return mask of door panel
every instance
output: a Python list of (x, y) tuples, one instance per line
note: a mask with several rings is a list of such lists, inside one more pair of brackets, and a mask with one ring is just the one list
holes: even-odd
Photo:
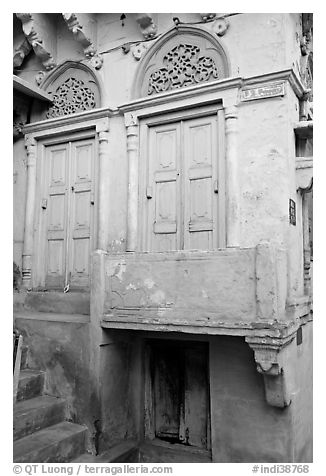
[(71, 193), (71, 211), (69, 233), (71, 252), (69, 255), (69, 270), (70, 284), (77, 286), (87, 286), (89, 278), (89, 264), (91, 244), (91, 232), (93, 221), (93, 207), (92, 203), (93, 185), (92, 181), (94, 162), (94, 142), (90, 140), (71, 142)]
[(171, 440), (179, 441), (180, 413), (180, 407), (182, 387), (182, 383), (180, 377), (180, 361), (178, 350), (173, 347), (172, 348), (162, 346), (158, 346), (155, 350), (154, 393), (155, 425), (155, 435), (158, 437)]
[(63, 287), (65, 280), (66, 256), (65, 250), (66, 246), (66, 229), (67, 219), (68, 197), (69, 161), (69, 146), (66, 144), (47, 147), (45, 157), (47, 168), (46, 167), (47, 201), (47, 213), (45, 265), (45, 269), (46, 277), (45, 281), (46, 287)]
[(213, 116), (209, 118), (200, 118), (184, 122), (184, 177), (185, 199), (184, 207), (185, 211), (184, 230), (184, 245), (185, 249), (212, 249), (217, 246), (215, 229), (216, 225), (217, 203), (217, 198), (214, 192), (214, 181), (217, 181), (216, 170), (217, 172), (217, 154), (216, 137), (217, 133), (216, 120)]
[(94, 139), (84, 139), (86, 140), (73, 141), (63, 144), (46, 147), (47, 177), (47, 189), (44, 194), (48, 196), (47, 219), (47, 248), (46, 286), (63, 288), (67, 284), (77, 287), (87, 287), (89, 282), (89, 265), (90, 253), (93, 245), (92, 241), (94, 198), (94, 185), (93, 181), (95, 161)]
[(155, 127), (150, 130), (150, 138), (148, 172), (148, 182), (151, 193), (147, 194), (148, 198), (148, 239), (150, 248), (154, 251), (160, 251), (177, 249), (179, 241), (178, 225), (179, 219), (178, 214), (180, 198), (180, 193), (178, 189), (179, 179), (180, 129), (180, 124), (171, 124), (173, 125)]
[(207, 364), (207, 357), (206, 348), (194, 347), (185, 349), (185, 382), (184, 425), (186, 438), (189, 445), (203, 448), (207, 448), (208, 444), (208, 438), (209, 430), (208, 426), (209, 404), (208, 387)]

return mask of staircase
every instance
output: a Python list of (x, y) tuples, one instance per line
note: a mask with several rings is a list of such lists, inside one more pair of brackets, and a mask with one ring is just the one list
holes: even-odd
[(17, 400), (14, 406), (14, 433), (13, 462), (18, 463), (62, 463), (69, 462), (85, 452), (86, 434), (88, 428), (65, 420), (66, 403), (64, 399), (44, 394), (45, 372), (25, 368), (27, 348), (22, 351), (22, 368), (20, 374), (17, 395)]

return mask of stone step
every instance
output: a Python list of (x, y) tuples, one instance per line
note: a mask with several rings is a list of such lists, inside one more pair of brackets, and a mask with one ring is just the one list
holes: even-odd
[(44, 386), (45, 373), (41, 371), (35, 370), (25, 369), (21, 370), (19, 380), (17, 395), (17, 401), (20, 401), (30, 399), (42, 395)]
[(64, 420), (65, 406), (65, 401), (66, 400), (50, 396), (45, 395), (21, 401), (14, 406), (14, 440), (22, 438), (46, 427), (51, 426)]
[(72, 459), (85, 452), (85, 440), (87, 428), (80, 425), (68, 422), (62, 422), (41, 430), (18, 440), (14, 442), (13, 461), (16, 463), (63, 463), (71, 461)]
[(48, 313), (69, 314), (75, 314), (90, 315), (90, 296), (89, 292), (73, 292), (63, 293), (63, 291), (48, 291), (46, 292), (28, 292), (25, 297), (24, 306), (25, 310)]
[(139, 461), (138, 456), (139, 451), (136, 440), (127, 440), (118, 444), (106, 451), (97, 456), (86, 453), (82, 454), (70, 462), (75, 463), (122, 463), (127, 462), (134, 463)]

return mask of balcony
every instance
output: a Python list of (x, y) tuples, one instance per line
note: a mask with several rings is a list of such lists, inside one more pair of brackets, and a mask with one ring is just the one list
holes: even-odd
[[(216, 334), (247, 335), (254, 331), (254, 335), (268, 335), (272, 337), (281, 337), (283, 322), (286, 318), (285, 308), (286, 294), (286, 265), (285, 250), (275, 249), (267, 242), (252, 248), (238, 249), (226, 249), (214, 251), (183, 251), (152, 253), (124, 253), (104, 255), (104, 275), (103, 282), (105, 290), (101, 326), (107, 328), (182, 332), (200, 334)], [(277, 320), (279, 325), (275, 326)]]

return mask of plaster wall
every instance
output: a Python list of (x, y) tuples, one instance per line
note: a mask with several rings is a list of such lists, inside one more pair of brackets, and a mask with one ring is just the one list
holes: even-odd
[(213, 462), (226, 463), (233, 462), (293, 462), (293, 435), (292, 406), (282, 409), (270, 406), (266, 403), (264, 391), (263, 376), (257, 372), (253, 353), (247, 344), (239, 337), (218, 336), (210, 340), (210, 381), (211, 403), (212, 445)]
[(302, 344), (295, 347), (294, 357), (296, 360), (295, 368), (296, 374), (297, 392), (293, 399), (294, 428), (295, 434), (295, 444), (294, 453), (296, 462), (313, 462), (313, 450), (312, 446), (313, 436), (313, 351), (312, 322), (311, 322), (302, 327)]
[(106, 207), (107, 213), (107, 219), (109, 223), (108, 248), (108, 252), (115, 252), (124, 251), (126, 247), (127, 221), (127, 204), (128, 182), (128, 170), (126, 134), (126, 130), (122, 116), (116, 116), (110, 119), (109, 151), (109, 155), (108, 159), (110, 163), (109, 168), (108, 175), (105, 179), (109, 188), (109, 202)]

